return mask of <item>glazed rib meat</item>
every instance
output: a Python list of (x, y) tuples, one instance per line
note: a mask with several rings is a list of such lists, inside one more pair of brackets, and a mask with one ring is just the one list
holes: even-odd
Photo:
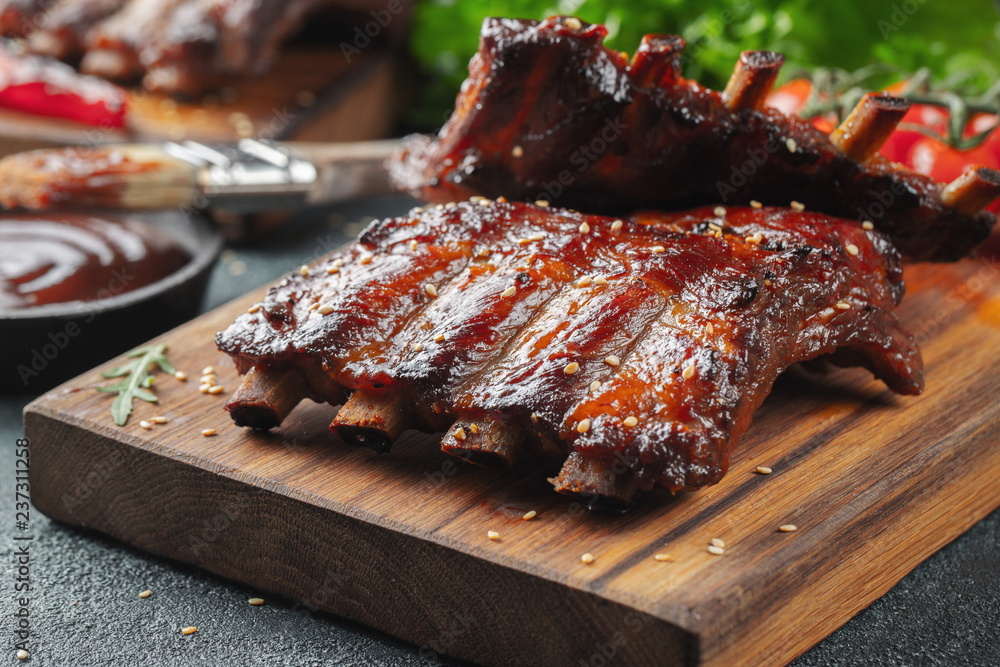
[(682, 38), (666, 35), (646, 35), (633, 58), (602, 46), (606, 28), (558, 16), (541, 22), (510, 19), (486, 19), (478, 53), (473, 59), (454, 112), (437, 137), (413, 136), (387, 168), (396, 187), (431, 202), (457, 201), (476, 195), (552, 203), (580, 210), (621, 215), (644, 208), (671, 210), (704, 203), (747, 204), (754, 200), (781, 207), (798, 200), (809, 209), (848, 219), (870, 220), (889, 235), (905, 258), (920, 260), (953, 260), (963, 257), (988, 236), (994, 217), (981, 209), (1000, 193), (1000, 174), (986, 167), (975, 169), (948, 187), (882, 159), (876, 152), (908, 109), (905, 101), (885, 95), (867, 95), (843, 125), (828, 136), (805, 121), (762, 105), (784, 59), (772, 52), (744, 52), (725, 91), (715, 92), (681, 76)]
[(557, 490), (607, 502), (628, 502), (637, 490), (660, 488), (676, 491), (716, 483), (725, 473), (731, 452), (780, 373), (794, 363), (830, 354), (840, 364), (864, 366), (900, 394), (917, 394), (923, 388), (919, 352), (892, 312), (903, 293), (898, 253), (883, 234), (850, 221), (780, 208), (704, 208), (678, 213), (648, 213), (621, 220), (541, 206), (476, 199), (373, 223), (354, 245), (320, 259), (285, 279), (216, 338), (247, 378), (226, 407), (238, 425), (274, 428), (303, 397), (343, 406), (331, 426), (342, 438), (385, 451), (405, 428), (444, 433), (442, 449), (477, 463), (508, 466), (527, 456), (554, 459), (563, 465), (553, 482)]
[[(4, 32), (28, 37), (27, 51), (71, 61), (79, 59), (82, 72), (116, 80), (141, 81), (147, 89), (194, 96), (232, 83), (235, 78), (264, 74), (273, 65), (283, 44), (300, 32), (310, 18), (326, 10), (336, 13), (329, 18), (337, 24), (362, 25), (374, 19), (370, 12), (389, 14), (384, 1), (365, 0), (0, 0), (0, 27)], [(393, 20), (384, 30), (394, 40), (403, 32), (405, 20), (392, 15)]]

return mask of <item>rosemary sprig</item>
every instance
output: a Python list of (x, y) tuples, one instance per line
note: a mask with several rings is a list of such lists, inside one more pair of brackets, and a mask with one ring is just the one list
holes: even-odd
[(914, 103), (934, 106), (947, 110), (949, 114), (948, 134), (943, 135), (929, 128), (909, 123), (901, 124), (900, 128), (919, 132), (960, 150), (968, 150), (978, 146), (995, 130), (995, 126), (969, 137), (964, 137), (964, 130), (973, 113), (1000, 114), (1000, 80), (981, 95), (962, 94), (963, 82), (956, 78), (934, 83), (930, 71), (925, 68), (911, 74), (894, 67), (881, 64), (862, 68), (853, 72), (829, 68), (817, 68), (805, 76), (813, 83), (809, 97), (798, 115), (809, 118), (833, 112), (841, 119), (846, 117), (866, 92), (881, 87), (877, 84), (889, 75), (908, 83), (897, 94)]
[(111, 407), (111, 414), (116, 424), (120, 426), (126, 423), (132, 411), (133, 400), (137, 399), (153, 403), (157, 402), (157, 398), (149, 389), (154, 381), (152, 373), (156, 367), (167, 373), (174, 373), (175, 369), (166, 356), (166, 344), (158, 344), (133, 350), (126, 355), (131, 361), (102, 373), (103, 378), (124, 378), (114, 384), (96, 387), (97, 391), (118, 394)]

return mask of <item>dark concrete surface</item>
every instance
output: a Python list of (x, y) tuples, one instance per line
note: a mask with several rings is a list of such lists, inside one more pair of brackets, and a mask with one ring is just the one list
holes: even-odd
[[(20, 412), (32, 396), (0, 396), (0, 446), (4, 462), (0, 485), (4, 513), (0, 520), (0, 549), (4, 562), (1, 662), (14, 664), (15, 590), (17, 535), (31, 534), (30, 663), (45, 665), (235, 665), (258, 664), (321, 665), (416, 665), (442, 662), (421, 649), (343, 620), (296, 610), (290, 602), (270, 599), (260, 608), (246, 602), (256, 591), (182, 565), (156, 559), (107, 538), (57, 525), (33, 511), (27, 533), (15, 529), (15, 440), (23, 435)], [(917, 568), (888, 593), (794, 663), (798, 667), (829, 665), (1000, 665), (1000, 512), (995, 512)], [(216, 268), (204, 308), (210, 309), (271, 280), (356, 236), (368, 216), (390, 215), (408, 208), (406, 199), (354, 203), (301, 218), (263, 246), (228, 250)], [(179, 627), (198, 625), (198, 634), (181, 637)], [(136, 594), (143, 589), (154, 590), (153, 596), (143, 601)]]

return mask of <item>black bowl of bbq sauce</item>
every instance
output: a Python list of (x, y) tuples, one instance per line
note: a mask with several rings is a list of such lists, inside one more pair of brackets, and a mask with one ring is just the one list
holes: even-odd
[(3, 214), (0, 218), (0, 392), (36, 395), (198, 315), (212, 269), (222, 247), (222, 237), (207, 219), (174, 211), (146, 213), (88, 212)]

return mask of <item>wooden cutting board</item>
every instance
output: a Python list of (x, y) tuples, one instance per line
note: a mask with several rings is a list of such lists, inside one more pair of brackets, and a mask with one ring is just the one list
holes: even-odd
[(20, 151), (69, 145), (89, 145), (129, 142), (182, 141), (231, 142), (247, 136), (304, 141), (358, 141), (382, 138), (391, 128), (396, 116), (395, 80), (391, 54), (375, 50), (347, 60), (338, 47), (297, 46), (286, 49), (269, 72), (259, 77), (233, 81), (233, 85), (197, 99), (181, 100), (165, 94), (134, 89), (130, 94), (127, 127), (122, 129), (102, 129), (60, 119), (50, 118), (0, 108), (0, 156)]
[[(1000, 345), (1000, 264), (980, 258), (952, 266), (907, 268), (910, 290), (900, 315), (924, 345), (928, 391), (919, 398), (897, 398), (859, 369), (838, 369), (821, 377), (796, 368), (783, 377), (742, 441), (726, 478), (717, 486), (676, 497), (651, 498), (624, 515), (597, 515), (550, 491), (544, 470), (501, 472), (471, 468), (437, 451), (433, 437), (410, 434), (386, 456), (341, 443), (326, 428), (336, 410), (311, 403), (299, 406), (282, 428), (268, 435), (235, 428), (221, 409), (226, 397), (198, 394), (197, 375), (210, 364), (230, 392), (238, 382), (233, 366), (213, 345), (213, 335), (261, 295), (252, 293), (163, 336), (176, 363), (193, 378), (185, 384), (163, 374), (155, 385), (160, 405), (140, 404), (127, 427), (113, 426), (108, 411), (111, 398), (89, 389), (99, 380), (96, 369), (34, 401), (26, 410), (33, 504), (55, 520), (101, 531), (149, 552), (193, 564), (266, 592), (295, 599), (301, 608), (334, 612), (418, 644), (425, 655), (446, 653), (486, 664), (593, 665), (782, 663), (799, 655), (876, 599), (923, 560), (1000, 505), (1000, 380), (995, 361)], [(163, 414), (170, 422), (143, 431), (138, 420)], [(725, 541), (724, 555), (708, 553), (713, 537)], [(754, 472), (758, 465), (774, 469), (768, 476)], [(797, 532), (779, 532), (782, 524), (795, 524)], [(1000, 242), (985, 254), (995, 260)]]

